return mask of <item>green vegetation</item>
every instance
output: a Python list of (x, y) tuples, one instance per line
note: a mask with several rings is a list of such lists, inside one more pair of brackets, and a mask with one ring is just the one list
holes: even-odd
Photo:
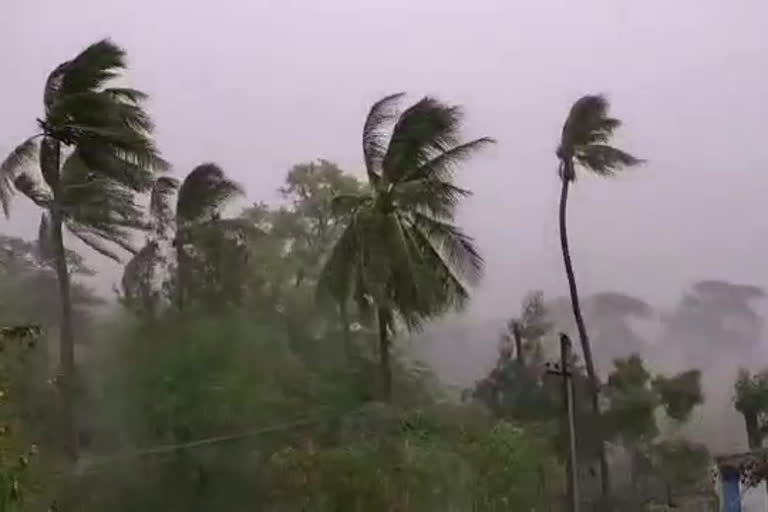
[[(0, 511), (192, 511), (355, 512), (566, 510), (568, 442), (562, 380), (545, 366), (558, 358), (557, 338), (574, 320), (582, 350), (565, 363), (574, 387), (577, 475), (584, 506), (637, 511), (653, 500), (671, 505), (703, 494), (710, 457), (707, 448), (684, 437), (682, 428), (704, 400), (699, 369), (667, 374), (651, 368), (644, 340), (626, 323), (629, 317), (651, 317), (651, 305), (617, 292), (597, 294), (579, 301), (566, 231), (566, 203), (576, 166), (605, 177), (641, 161), (609, 144), (619, 121), (608, 116), (608, 102), (600, 96), (584, 96), (569, 111), (557, 153), (561, 177), (560, 234), (570, 294), (565, 322), (540, 290), (527, 294), (520, 312), (504, 325), (497, 358), (487, 374), (458, 396), (403, 344), (404, 336), (466, 305), (483, 272), (483, 258), (472, 237), (457, 224), (457, 207), (472, 192), (456, 183), (455, 173), (470, 166), (472, 156), (495, 142), (491, 138), (462, 139), (462, 109), (427, 96), (401, 110), (402, 92), (376, 101), (363, 122), (364, 183), (326, 159), (300, 163), (289, 169), (277, 205), (258, 201), (236, 214), (228, 213), (246, 191), (215, 163), (201, 163), (181, 180), (171, 176), (153, 141), (142, 91), (110, 85), (125, 72), (125, 53), (111, 41), (100, 41), (54, 69), (46, 82), (40, 131), (16, 148), (0, 166), (0, 198), (7, 214), (15, 190), (43, 209), (37, 243), (0, 236), (0, 319), (5, 327), (0, 352)], [(715, 330), (734, 311), (756, 331), (756, 316), (747, 303), (762, 291), (715, 281), (702, 281), (667, 321), (665, 333), (675, 340), (697, 335), (701, 324)], [(96, 252), (118, 261), (127, 252), (117, 304), (94, 295), (78, 277), (92, 274), (81, 255), (65, 247), (64, 227)], [(736, 408), (745, 416), (750, 447), (761, 446), (767, 409), (765, 375), (742, 374), (737, 383)], [(584, 317), (600, 328), (592, 348)], [(602, 382), (595, 361), (613, 361)], [(609, 465), (622, 470), (629, 477), (609, 479)], [(493, 342), (475, 334), (477, 345)]]

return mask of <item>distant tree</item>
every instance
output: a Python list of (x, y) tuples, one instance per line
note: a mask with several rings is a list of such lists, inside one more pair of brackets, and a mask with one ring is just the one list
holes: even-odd
[(681, 425), (688, 420), (693, 409), (704, 401), (701, 385), (701, 373), (697, 370), (689, 370), (669, 377), (662, 375), (652, 376), (639, 355), (634, 354), (627, 358), (614, 360), (614, 369), (607, 380), (605, 393), (609, 403), (602, 420), (606, 437), (621, 441), (630, 456), (632, 471), (632, 485), (636, 492), (642, 475), (653, 475), (657, 468), (669, 462), (665, 459), (669, 445), (659, 439), (658, 411), (663, 410), (668, 418)]
[(526, 352), (531, 352), (540, 358), (541, 354), (540, 339), (552, 329), (552, 323), (549, 319), (544, 303), (543, 292), (537, 290), (528, 293), (523, 301), (521, 315), (510, 320), (507, 325), (507, 332), (502, 335), (502, 342), (505, 342), (511, 338), (514, 342), (515, 352), (517, 361), (521, 366), (526, 366)]
[[(614, 132), (621, 124), (620, 120), (608, 116), (609, 102), (601, 95), (587, 95), (576, 101), (571, 108), (563, 127), (560, 143), (557, 150), (557, 155), (559, 162), (559, 174), (562, 183), (559, 212), (560, 239), (574, 317), (576, 322), (587, 371), (593, 387), (593, 408), (599, 415), (599, 380), (595, 367), (590, 343), (581, 310), (569, 246), (566, 225), (566, 210), (569, 187), (576, 178), (576, 165), (599, 176), (611, 176), (625, 168), (639, 164), (641, 160), (608, 144)], [(610, 488), (607, 462), (604, 452), (601, 458), (601, 470), (602, 488), (604, 495), (609, 495)]]
[(634, 353), (647, 354), (649, 347), (648, 342), (633, 327), (631, 321), (637, 319), (649, 319), (653, 313), (652, 307), (642, 299), (618, 292), (600, 292), (589, 296), (585, 300), (585, 314), (593, 328), (593, 344), (598, 352), (595, 357), (598, 370), (601, 365), (610, 367), (611, 362), (617, 358), (624, 358)]
[[(265, 236), (259, 238), (252, 250), (251, 272), (256, 278), (254, 284), (258, 289), (258, 293), (267, 293), (268, 300), (282, 304), (287, 300), (286, 296), (297, 295), (302, 299), (307, 295), (301, 287), (316, 288), (320, 270), (344, 227), (344, 219), (334, 214), (332, 206), (333, 198), (339, 195), (360, 193), (363, 185), (354, 177), (343, 172), (335, 163), (323, 159), (293, 166), (286, 175), (285, 183), (279, 190), (283, 203), (276, 207), (270, 207), (263, 203), (256, 203), (241, 214), (265, 232)], [(351, 319), (348, 302), (337, 303), (347, 357), (351, 357), (352, 347)]]
[(678, 349), (681, 358), (701, 367), (708, 367), (721, 344), (727, 344), (730, 350), (741, 352), (752, 349), (762, 337), (763, 321), (755, 308), (756, 303), (765, 298), (765, 292), (759, 287), (715, 280), (705, 280), (694, 283), (685, 293), (677, 307), (665, 321), (665, 329), (662, 342), (665, 347), (674, 347)]
[(747, 369), (741, 369), (734, 384), (734, 407), (744, 418), (749, 449), (754, 449), (762, 447), (764, 438), (768, 429), (768, 421), (766, 421), (768, 413), (768, 370), (763, 371), (752, 374)]
[[(478, 281), (482, 268), (482, 259), (471, 238), (454, 224), (455, 210), (461, 198), (468, 196), (471, 192), (455, 185), (451, 177), (456, 166), (494, 141), (485, 137), (462, 144), (459, 134), (462, 118), (460, 109), (426, 97), (400, 113), (396, 107), (403, 94), (393, 94), (374, 104), (365, 121), (362, 140), (369, 187), (358, 195), (339, 195), (334, 201), (335, 212), (345, 219), (344, 230), (324, 266), (319, 281), (319, 290), (340, 304), (354, 299), (360, 311), (376, 313), (379, 337), (380, 375), (384, 400), (391, 400), (391, 381), (390, 362), (391, 338), (398, 318), (410, 329), (419, 327), (424, 320), (435, 317), (452, 307), (461, 307), (468, 299), (467, 285)], [(387, 140), (387, 130), (394, 120), (394, 126)]]
[(74, 415), (73, 386), (75, 359), (69, 272), (64, 246), (63, 225), (67, 226), (69, 232), (103, 255), (119, 261), (119, 257), (104, 241), (132, 252), (129, 228), (144, 228), (142, 213), (134, 202), (134, 192), (149, 189), (153, 171), (165, 167), (151, 138), (152, 124), (141, 104), (147, 95), (135, 89), (107, 86), (126, 69), (124, 51), (109, 40), (104, 40), (91, 45), (74, 58), (61, 64), (48, 76), (44, 91), (44, 117), (38, 121), (40, 131), (18, 146), (0, 166), (0, 198), (7, 215), (13, 188), (21, 192), (44, 210), (40, 227), (41, 239), (50, 249), (55, 263), (61, 298), (60, 361), (66, 447), (71, 457), (77, 458), (78, 452)]

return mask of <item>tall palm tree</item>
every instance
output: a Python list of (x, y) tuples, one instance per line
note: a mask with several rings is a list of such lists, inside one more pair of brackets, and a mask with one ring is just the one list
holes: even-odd
[(100, 253), (114, 259), (120, 259), (107, 242), (132, 252), (129, 228), (143, 228), (142, 213), (134, 202), (134, 192), (146, 190), (150, 186), (153, 172), (166, 167), (151, 138), (152, 122), (141, 106), (147, 95), (135, 89), (108, 86), (111, 80), (118, 77), (126, 69), (125, 52), (109, 40), (103, 40), (88, 47), (73, 59), (60, 64), (47, 78), (43, 95), (44, 117), (37, 120), (40, 131), (19, 145), (0, 166), (0, 200), (7, 216), (14, 188), (24, 194), (44, 210), (41, 221), (41, 240), (50, 243), (58, 279), (61, 305), (60, 347), (61, 385), (68, 453), (75, 459), (78, 454), (73, 398), (74, 354), (74, 338), (71, 319), (70, 280), (63, 240), (63, 225), (72, 234)]
[[(566, 222), (566, 208), (570, 184), (576, 180), (576, 166), (602, 177), (610, 177), (624, 169), (642, 163), (640, 159), (609, 144), (614, 132), (621, 124), (620, 120), (608, 116), (609, 102), (602, 95), (585, 95), (574, 103), (563, 126), (560, 143), (556, 153), (559, 160), (559, 174), (562, 183), (559, 207), (559, 224), (561, 245), (569, 289), (572, 308), (579, 335), (587, 371), (592, 386), (592, 405), (595, 413), (599, 414), (599, 395), (600, 383), (594, 365), (591, 347), (581, 310), (568, 241)], [(600, 453), (602, 491), (604, 495), (608, 495), (610, 488), (607, 463), (604, 447)]]
[[(176, 304), (182, 309), (189, 290), (189, 266), (192, 248), (200, 237), (215, 231), (217, 235), (235, 229), (242, 232), (247, 226), (243, 219), (221, 219), (221, 211), (228, 202), (243, 194), (242, 186), (227, 177), (223, 170), (215, 163), (205, 163), (195, 167), (179, 185), (178, 180), (167, 176), (158, 177), (152, 188), (149, 209), (153, 228), (145, 246), (126, 267), (123, 278), (123, 286), (127, 295), (139, 296), (145, 304), (153, 301), (151, 286), (155, 266), (159, 257), (160, 245), (174, 232), (173, 244), (176, 252)], [(175, 193), (176, 197), (175, 209), (171, 203)]]
[(390, 361), (391, 339), (398, 317), (410, 330), (452, 307), (461, 307), (468, 299), (467, 285), (476, 283), (481, 276), (483, 261), (471, 238), (454, 224), (455, 210), (461, 198), (468, 196), (470, 192), (453, 184), (453, 173), (457, 166), (477, 151), (492, 143), (490, 138), (481, 138), (462, 144), (459, 134), (462, 117), (460, 109), (427, 96), (402, 112), (397, 107), (404, 94), (398, 93), (384, 98), (373, 105), (364, 124), (362, 140), (368, 183), (366, 190), (359, 194), (336, 196), (333, 205), (336, 213), (343, 216), (345, 227), (324, 266), (318, 283), (319, 291), (329, 295), (342, 305), (354, 299), (364, 316), (375, 313), (379, 338), (379, 365), (384, 400), (391, 400), (392, 391)]

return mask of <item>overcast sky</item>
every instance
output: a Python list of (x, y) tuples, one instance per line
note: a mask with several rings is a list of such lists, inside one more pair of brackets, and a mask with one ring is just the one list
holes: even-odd
[[(360, 131), (368, 106), (382, 95), (398, 91), (433, 95), (466, 107), (468, 137), (491, 135), (499, 145), (467, 166), (459, 179), (476, 193), (461, 212), (461, 222), (475, 235), (487, 260), (487, 275), (472, 309), (493, 316), (515, 310), (527, 288), (544, 288), (549, 295), (567, 293), (557, 238), (556, 208), (558, 185), (554, 153), (561, 124), (571, 103), (584, 93), (605, 92), (611, 100), (614, 113), (626, 122), (618, 142), (650, 162), (645, 166), (615, 180), (578, 179), (569, 206), (572, 246), (579, 283), (585, 293), (614, 288), (664, 304), (674, 303), (685, 285), (696, 278), (719, 278), (768, 286), (768, 226), (765, 199), (768, 195), (768, 3), (764, 0), (495, 0), (388, 0), (382, 3), (363, 0), (202, 0), (0, 0), (0, 84), (0, 152), (5, 153), (34, 130), (41, 108), (41, 89), (48, 71), (95, 40), (109, 36), (129, 51), (131, 84), (150, 93), (159, 144), (180, 175), (203, 161), (216, 161), (246, 186), (250, 200), (270, 199), (291, 164), (316, 158), (331, 159), (353, 173), (362, 171)], [(3, 231), (31, 237), (36, 233), (37, 213), (22, 201)], [(102, 278), (102, 284), (116, 281), (113, 266), (113, 272)]]

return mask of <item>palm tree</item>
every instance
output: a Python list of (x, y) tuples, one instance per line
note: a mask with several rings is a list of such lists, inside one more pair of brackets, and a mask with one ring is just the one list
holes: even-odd
[(131, 252), (130, 228), (143, 228), (142, 213), (134, 202), (134, 192), (146, 190), (150, 186), (153, 172), (166, 167), (151, 138), (152, 122), (141, 106), (146, 95), (139, 90), (106, 86), (126, 69), (125, 52), (108, 39), (91, 45), (73, 59), (60, 64), (48, 77), (44, 91), (44, 117), (37, 121), (40, 131), (19, 145), (0, 166), (0, 200), (7, 216), (14, 187), (44, 210), (41, 221), (41, 241), (50, 244), (57, 274), (61, 306), (60, 345), (61, 387), (64, 406), (67, 452), (76, 459), (78, 451), (73, 407), (74, 341), (71, 318), (70, 280), (63, 240), (63, 225), (72, 234), (100, 253), (114, 259), (120, 258), (106, 242)]
[[(159, 257), (160, 245), (175, 231), (173, 242), (176, 254), (176, 304), (181, 310), (189, 291), (191, 250), (200, 237), (212, 233), (217, 236), (227, 231), (236, 230), (242, 232), (247, 226), (245, 221), (240, 219), (221, 219), (221, 210), (231, 200), (243, 194), (242, 187), (228, 178), (220, 167), (213, 163), (205, 163), (195, 167), (179, 186), (178, 180), (167, 176), (158, 177), (152, 188), (150, 200), (150, 212), (153, 228), (145, 246), (126, 267), (123, 279), (123, 286), (129, 298), (140, 298), (146, 307), (153, 307), (154, 297), (151, 289), (155, 266)], [(176, 192), (175, 210), (170, 203)]]
[[(575, 171), (576, 165), (601, 177), (611, 177), (625, 168), (640, 164), (641, 160), (608, 144), (614, 132), (621, 124), (620, 120), (608, 116), (609, 103), (602, 95), (585, 95), (574, 103), (563, 126), (561, 138), (557, 153), (559, 161), (559, 173), (562, 184), (559, 208), (559, 222), (561, 246), (568, 283), (572, 308), (579, 335), (587, 371), (592, 386), (592, 405), (595, 413), (599, 414), (599, 392), (600, 384), (594, 365), (590, 343), (581, 310), (568, 242), (566, 223), (566, 210), (569, 187), (576, 177)], [(604, 447), (600, 453), (602, 491), (605, 496), (609, 493), (608, 467)]]
[(380, 375), (384, 399), (390, 401), (392, 392), (390, 361), (391, 338), (398, 317), (410, 330), (452, 307), (461, 307), (468, 299), (467, 285), (476, 284), (482, 273), (483, 261), (471, 238), (454, 224), (456, 205), (471, 192), (455, 185), (452, 178), (456, 166), (493, 141), (487, 137), (461, 143), (459, 133), (462, 117), (460, 109), (427, 96), (402, 112), (397, 107), (403, 93), (384, 97), (371, 108), (364, 125), (362, 139), (368, 186), (361, 194), (336, 196), (333, 203), (334, 211), (344, 219), (345, 226), (321, 272), (317, 289), (343, 305), (353, 299), (364, 317), (375, 314), (377, 322)]

